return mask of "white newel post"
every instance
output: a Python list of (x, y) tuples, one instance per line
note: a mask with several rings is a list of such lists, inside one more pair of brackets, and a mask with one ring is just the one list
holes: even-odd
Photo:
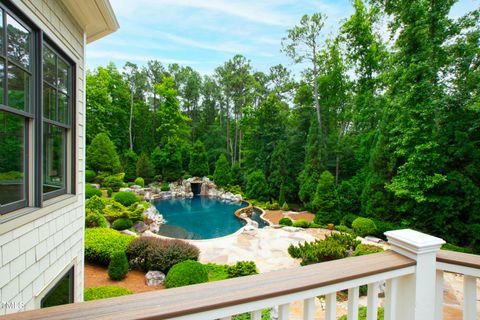
[(393, 302), (391, 313), (397, 319), (426, 320), (435, 320), (436, 282), (436, 254), (440, 249), (441, 245), (446, 242), (442, 239), (412, 230), (408, 229), (389, 231), (385, 233), (391, 246), (394, 251), (417, 261), (415, 274), (399, 277), (396, 286), (396, 302)]

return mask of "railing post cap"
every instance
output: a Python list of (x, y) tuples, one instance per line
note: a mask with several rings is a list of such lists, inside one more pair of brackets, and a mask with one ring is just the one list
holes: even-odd
[(445, 243), (443, 239), (413, 230), (409, 229), (398, 230), (388, 231), (384, 233), (387, 237), (388, 241), (394, 248), (398, 248), (402, 250), (406, 250), (408, 253), (412, 253), (415, 255), (426, 253), (435, 252), (440, 249), (441, 245)]

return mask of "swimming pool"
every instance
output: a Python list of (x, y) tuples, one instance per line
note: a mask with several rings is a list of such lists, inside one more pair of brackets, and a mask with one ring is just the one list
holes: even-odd
[(234, 214), (235, 211), (248, 205), (246, 202), (237, 203), (209, 197), (196, 196), (190, 199), (182, 198), (174, 198), (165, 200), (161, 200), (154, 202), (155, 207), (163, 216), (167, 223), (160, 227), (158, 234), (170, 237), (188, 239), (210, 239), (225, 236), (235, 232), (242, 227), (245, 223), (242, 219), (238, 219)]

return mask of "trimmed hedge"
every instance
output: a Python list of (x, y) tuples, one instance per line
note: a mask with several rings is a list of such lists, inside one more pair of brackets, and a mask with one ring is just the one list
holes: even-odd
[(95, 211), (100, 213), (106, 206), (106, 201), (99, 196), (94, 196), (92, 197), (86, 201), (85, 206), (86, 209), (91, 209), (89, 210)]
[(112, 286), (102, 286), (91, 288), (85, 289), (84, 294), (84, 301), (88, 301), (108, 298), (122, 296), (132, 294), (134, 293), (130, 290), (123, 287), (110, 285)]
[(94, 181), (96, 177), (96, 172), (92, 170), (87, 170), (89, 169), (85, 170), (85, 181), (88, 183), (90, 183)]
[(204, 265), (196, 261), (188, 260), (179, 263), (173, 266), (169, 271), (165, 279), (165, 288), (172, 288), (184, 286), (201, 283), (208, 282), (208, 274), (206, 269)]
[(309, 228), (311, 223), (304, 219), (300, 219), (293, 222), (293, 227), (308, 228)]
[(126, 251), (130, 266), (133, 269), (137, 269), (146, 272), (150, 270), (157, 270), (166, 273), (173, 265), (186, 260), (198, 260), (199, 254), (199, 249), (193, 245), (181, 240), (176, 240), (164, 239), (153, 237), (139, 237), (132, 241), (129, 245)]
[(102, 191), (89, 184), (86, 184), (85, 187), (85, 198), (88, 199), (89, 199), (95, 196), (101, 197), (102, 195)]
[(140, 177), (139, 177), (135, 179), (134, 184), (139, 186), (143, 188), (145, 184), (144, 179)]
[(289, 218), (288, 217), (284, 217), (279, 220), (279, 224), (283, 226), (291, 226), (293, 225), (293, 221)]
[(112, 225), (112, 228), (116, 230), (125, 230), (131, 228), (133, 224), (132, 220), (131, 220), (127, 218), (119, 218), (114, 221)]
[(375, 224), (374, 221), (368, 218), (359, 217), (354, 220), (352, 224), (352, 227), (355, 233), (361, 237), (363, 237), (376, 234), (377, 229)]
[(381, 247), (373, 245), (359, 244), (355, 249), (353, 256), (359, 256), (376, 253), (385, 251)]
[(110, 262), (112, 254), (117, 251), (125, 251), (130, 243), (136, 238), (130, 235), (122, 234), (115, 230), (106, 228), (89, 228), (85, 230), (85, 260), (102, 265), (108, 266)]
[(252, 261), (238, 261), (235, 265), (231, 266), (229, 266), (227, 270), (228, 276), (228, 278), (233, 278), (251, 275), (258, 274), (256, 264)]
[(123, 192), (119, 192), (114, 196), (114, 200), (119, 203), (126, 207), (128, 207), (134, 204), (135, 203), (140, 201), (140, 198), (133, 193), (132, 192), (122, 191)]
[(87, 228), (106, 228), (108, 225), (106, 218), (101, 214), (95, 211), (88, 209), (86, 209), (85, 226)]
[(110, 264), (109, 262), (108, 269), (108, 274), (110, 279), (113, 280), (117, 280), (115, 281), (121, 280), (125, 278), (129, 270), (129, 266), (128, 261), (126, 255), (124, 251), (117, 251), (112, 254)]

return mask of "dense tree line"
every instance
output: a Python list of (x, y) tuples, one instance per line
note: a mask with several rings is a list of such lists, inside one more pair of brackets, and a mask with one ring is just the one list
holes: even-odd
[[(384, 224), (385, 228), (412, 227), (437, 235), (451, 242), (480, 249), (480, 21), (478, 8), (458, 19), (448, 17), (454, 0), (396, 2), (375, 0), (368, 4), (354, 0), (355, 13), (340, 26), (339, 33), (322, 42), (323, 14), (305, 15), (298, 25), (287, 31), (282, 43), (283, 51), (295, 62), (307, 62), (307, 67), (297, 81), (283, 65), (274, 66), (266, 73), (254, 70), (245, 56), (237, 55), (217, 68), (213, 74), (203, 76), (193, 69), (175, 64), (164, 66), (158, 61), (151, 61), (144, 68), (128, 62), (121, 72), (113, 63), (87, 73), (87, 142), (89, 146), (98, 134), (104, 133), (112, 140), (120, 159), (120, 169), (129, 181), (140, 175), (148, 181), (177, 179), (187, 175), (211, 175), (219, 185), (240, 185), (249, 197), (264, 201), (283, 199), (318, 213), (318, 222), (339, 223), (349, 214), (371, 217)], [(386, 41), (376, 33), (388, 24), (389, 37)]]

